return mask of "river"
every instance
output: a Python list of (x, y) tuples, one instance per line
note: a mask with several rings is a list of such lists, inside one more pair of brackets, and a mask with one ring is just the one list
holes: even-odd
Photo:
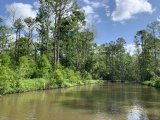
[(42, 91), (31, 92), (18, 94), (8, 95), (0, 97), (0, 120), (160, 120), (160, 89), (156, 89), (151, 87), (144, 86), (136, 84), (121, 84), (117, 83), (115, 84), (107, 83), (109, 84), (97, 85), (90, 85), (78, 87), (69, 88), (65, 89), (58, 89)]

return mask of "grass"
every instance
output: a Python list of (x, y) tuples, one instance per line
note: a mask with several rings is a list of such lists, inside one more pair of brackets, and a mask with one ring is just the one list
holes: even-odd
[(99, 80), (77, 80), (74, 82), (70, 82), (72, 81), (65, 79), (66, 80), (61, 80), (63, 81), (59, 84), (60, 83), (56, 81), (58, 80), (49, 80), (42, 78), (39, 79), (30, 79), (20, 80), (18, 84), (18, 86), (14, 87), (15, 88), (10, 87), (4, 91), (0, 91), (2, 92), (0, 94), (4, 94), (19, 93), (32, 91), (41, 90), (54, 89), (59, 88), (63, 88), (77, 86), (91, 84), (95, 84), (103, 82)]
[(145, 81), (141, 83), (144, 85), (145, 85), (153, 87), (160, 88), (160, 80), (153, 80), (149, 81)]

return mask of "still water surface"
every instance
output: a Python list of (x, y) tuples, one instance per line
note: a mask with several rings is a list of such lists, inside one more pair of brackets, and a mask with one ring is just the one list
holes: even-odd
[(150, 88), (152, 87), (143, 86), (135, 84), (106, 84), (102, 85), (94, 85), (62, 89), (43, 91), (23, 93), (24, 94), (17, 94), (4, 96), (0, 98), (0, 120), (160, 120), (160, 89)]

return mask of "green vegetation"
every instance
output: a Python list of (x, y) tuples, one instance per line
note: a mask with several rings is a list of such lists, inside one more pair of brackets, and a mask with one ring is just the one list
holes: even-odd
[[(39, 10), (35, 19), (31, 18), (22, 19), (20, 18), (14, 18), (14, 14), (9, 15), (13, 18), (11, 29), (5, 26), (2, 19), (0, 19), (0, 93), (2, 94), (20, 92), (33, 90), (55, 88), (72, 86), (93, 83), (98, 81), (91, 81), (93, 80), (110, 80), (113, 82), (116, 80), (121, 80), (122, 82), (129, 81), (133, 81), (142, 82), (145, 84), (159, 87), (160, 67), (160, 58), (159, 54), (160, 48), (160, 22), (156, 21), (148, 25), (146, 30), (141, 30), (136, 33), (134, 43), (135, 41), (136, 50), (134, 55), (130, 55), (125, 49), (126, 43), (124, 39), (120, 37), (116, 41), (112, 41), (106, 44), (98, 45), (94, 42), (95, 35), (93, 27), (87, 27), (84, 12), (79, 7), (77, 3), (69, 0), (54, 1), (44, 0), (39, 0), (40, 4)], [(15, 34), (15, 38), (10, 37)], [(146, 80), (150, 82), (144, 82)]]
[(89, 80), (82, 80), (84, 81), (77, 83), (78, 82), (74, 82), (74, 83), (68, 80), (67, 79), (62, 81), (61, 84), (57, 84), (57, 80), (48, 80), (44, 79), (40, 78), (42, 79), (28, 79), (27, 81), (27, 79), (19, 81), (18, 86), (12, 86), (12, 85), (8, 83), (9, 84), (3, 84), (3, 86), (4, 87), (0, 88), (1, 92), (1, 94), (13, 93), (17, 93), (30, 91), (41, 90), (51, 89), (60, 88), (70, 87), (82, 85), (93, 84), (101, 83), (101, 81)]
[[(39, 0), (40, 4), (39, 10), (35, 19), (29, 18), (24, 19), (11, 17), (13, 18), (12, 22), (12, 26), (13, 27), (9, 28), (4, 24), (2, 19), (0, 19), (0, 94), (14, 93), (18, 92), (22, 92), (34, 90), (55, 88), (66, 87), (95, 83), (99, 82), (98, 80), (94, 80), (90, 71), (92, 68), (92, 64), (94, 53), (93, 49), (94, 43), (94, 36), (93, 29), (86, 27), (86, 23), (84, 13), (79, 7), (76, 2), (72, 2), (68, 0), (57, 1)], [(10, 37), (15, 33), (15, 38)], [(14, 13), (9, 15), (14, 17)]]
[(144, 85), (146, 85), (154, 87), (160, 88), (160, 77), (156, 76), (155, 76), (153, 77), (152, 77), (150, 81), (145, 81), (141, 83)]
[(3, 63), (4, 59), (6, 62), (7, 60), (10, 61), (8, 57), (9, 56), (3, 56), (1, 60), (0, 75), (0, 94), (13, 93), (29, 91), (38, 90), (55, 88), (68, 87), (79, 85), (82, 85), (96, 83), (101, 82), (99, 81), (92, 80), (92, 78), (90, 74), (87, 74), (85, 78), (82, 78), (80, 72), (72, 70), (72, 69), (65, 68), (59, 64), (57, 65), (57, 69), (53, 71), (51, 68), (51, 66), (46, 56), (43, 55), (37, 64), (33, 61), (28, 58), (29, 57), (24, 56), (20, 58), (19, 63), (19, 64), (15, 70), (14, 70), (9, 67), (9, 63), (5, 62)]

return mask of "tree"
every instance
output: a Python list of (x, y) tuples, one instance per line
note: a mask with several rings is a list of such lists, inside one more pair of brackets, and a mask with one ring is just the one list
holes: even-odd
[(18, 61), (19, 59), (19, 53), (17, 52), (19, 48), (18, 45), (18, 41), (21, 37), (21, 32), (23, 29), (24, 28), (23, 21), (20, 17), (18, 20), (17, 18), (13, 24), (13, 26), (15, 30), (16, 35), (15, 48), (15, 54), (14, 52), (15, 56), (15, 60)]
[(46, 55), (42, 55), (42, 57), (41, 55), (37, 65), (38, 68), (37, 73), (39, 78), (49, 78), (49, 73), (51, 72), (51, 68), (52, 68), (50, 63), (49, 62), (49, 61)]
[(33, 75), (35, 74), (36, 66), (35, 62), (27, 56), (22, 56), (21, 58), (20, 56), (19, 64), (16, 71), (17, 73), (17, 79), (23, 80), (26, 79), (30, 79), (36, 76)]
[(26, 37), (22, 37), (16, 41), (17, 43), (17, 48), (18, 48), (16, 52), (17, 52), (19, 58), (23, 56), (29, 56), (28, 52), (29, 54), (29, 50), (30, 52), (33, 51), (32, 45), (31, 47), (30, 45), (28, 49), (28, 38)]
[[(28, 46), (27, 44), (28, 48), (28, 56), (30, 53), (30, 47), (32, 44), (35, 48), (36, 50), (36, 46), (33, 41), (33, 32), (35, 28), (35, 20), (33, 18), (29, 17), (29, 18), (24, 19), (25, 24), (26, 23), (28, 30), (27, 34), (26, 35), (28, 38)], [(35, 52), (35, 54), (36, 54), (36, 53)], [(36, 57), (35, 56), (35, 58), (36, 58)]]
[(10, 43), (11, 29), (3, 25), (1, 25), (3, 21), (4, 20), (0, 19), (0, 54), (7, 53), (9, 51), (10, 47)]
[(160, 21), (156, 21), (151, 23), (147, 26), (148, 31), (152, 36), (153, 45), (152, 43), (154, 51), (154, 73), (156, 73), (158, 66), (157, 68), (158, 62), (157, 57), (159, 53), (158, 52), (159, 45), (160, 41), (157, 39), (159, 36), (160, 31), (159, 33), (160, 29)]
[(142, 30), (140, 31), (138, 31), (135, 37), (135, 42), (137, 49), (138, 61), (139, 67), (139, 71), (141, 78), (142, 81), (147, 80), (151, 79), (150, 78), (150, 74), (151, 76), (150, 71), (154, 70), (152, 68), (153, 64), (152, 63), (152, 59), (153, 45), (154, 43), (152, 35), (147, 32), (148, 31)]
[(37, 26), (38, 24), (37, 30), (39, 34), (40, 42), (40, 47), (39, 45), (41, 55), (49, 53), (48, 52), (49, 36), (50, 30), (49, 32), (50, 28), (51, 20), (50, 22), (51, 14), (51, 10), (50, 10), (48, 2), (45, 0), (39, 0), (40, 4), (39, 11), (36, 18)]

